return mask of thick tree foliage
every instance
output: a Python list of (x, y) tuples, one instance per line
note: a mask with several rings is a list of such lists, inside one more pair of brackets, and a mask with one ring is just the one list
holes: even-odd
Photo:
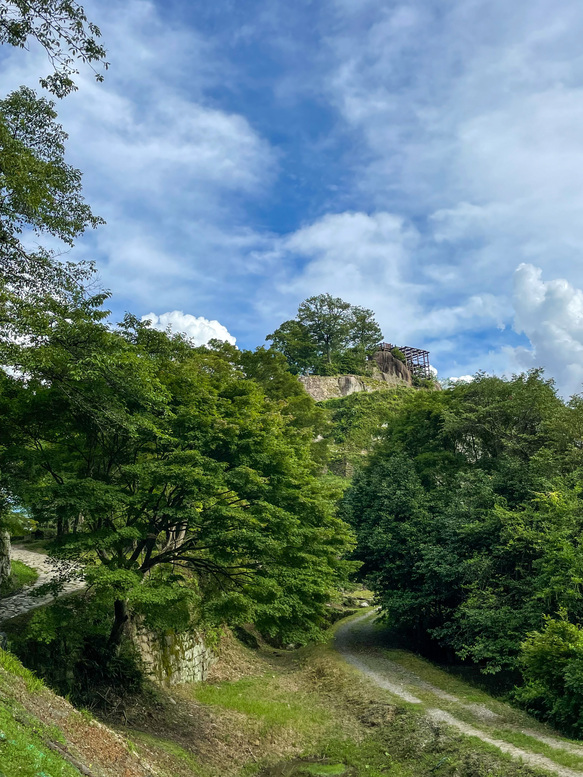
[[(358, 473), (343, 502), (342, 514), (356, 529), (358, 540), (357, 554), (389, 620), (427, 650), (439, 645), (447, 652), (473, 662), (489, 673), (530, 668), (529, 707), (554, 718), (550, 698), (533, 669), (533, 650), (540, 647), (542, 638), (529, 637), (523, 664), (521, 645), (529, 634), (544, 627), (545, 618), (562, 610), (575, 627), (583, 626), (583, 503), (580, 486), (582, 459), (583, 407), (578, 399), (566, 405), (557, 397), (551, 381), (545, 381), (538, 370), (509, 380), (480, 376), (472, 383), (441, 392), (418, 392), (390, 421), (368, 465)], [(565, 683), (553, 692), (560, 696)]]
[(371, 310), (350, 304), (329, 294), (321, 294), (307, 299), (300, 304), (296, 318), (285, 322), (265, 339), (272, 342), (274, 348), (285, 355), (292, 371), (297, 374), (313, 373), (320, 374), (336, 374), (343, 371), (360, 373), (365, 371), (367, 356), (375, 350), (382, 338), (382, 333)]
[(1, 376), (3, 438), (12, 442), (2, 462), (8, 485), (36, 521), (57, 527), (56, 555), (83, 562), (89, 583), (100, 591), (109, 590), (115, 603), (110, 641), (115, 647), (121, 638), (131, 609), (160, 625), (186, 610), (222, 621), (253, 620), (262, 631), (284, 641), (303, 641), (315, 635), (323, 622), (331, 590), (348, 569), (341, 557), (350, 544), (349, 529), (333, 515), (333, 496), (322, 492), (313, 455), (314, 426), (320, 416), (280, 355), (262, 349), (254, 355), (223, 345), (218, 349), (194, 348), (183, 339), (154, 331), (129, 316), (116, 331), (105, 326), (98, 301), (83, 304), (47, 324), (43, 337), (20, 345), (12, 363), (18, 372)]

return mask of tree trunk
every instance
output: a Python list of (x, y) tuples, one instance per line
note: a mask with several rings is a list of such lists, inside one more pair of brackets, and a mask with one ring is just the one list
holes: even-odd
[(8, 581), (11, 575), (11, 551), (10, 536), (8, 532), (4, 530), (0, 530), (0, 585), (1, 585)]
[(126, 600), (116, 600), (114, 603), (114, 621), (108, 641), (109, 646), (117, 651), (121, 644), (123, 637), (128, 625), (129, 617)]

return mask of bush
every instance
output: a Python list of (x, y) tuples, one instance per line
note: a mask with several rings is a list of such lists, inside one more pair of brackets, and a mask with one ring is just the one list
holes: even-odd
[(27, 668), (43, 678), (49, 686), (59, 694), (68, 696), (76, 705), (91, 708), (102, 705), (110, 696), (111, 689), (117, 697), (140, 692), (144, 683), (139, 659), (132, 644), (127, 641), (117, 653), (108, 644), (110, 603), (95, 597), (87, 599), (75, 595), (58, 600), (52, 605), (39, 608), (27, 617), (27, 624), (23, 625), (22, 618), (5, 625), (10, 650), (17, 655)]
[(401, 350), (397, 347), (394, 347), (391, 351), (392, 356), (397, 359), (406, 365), (407, 364), (407, 360), (405, 356)]
[(543, 719), (547, 720), (569, 734), (579, 737), (583, 734), (583, 631), (579, 626), (569, 622), (565, 611), (561, 611), (559, 619), (545, 616), (543, 630), (530, 633), (521, 647), (521, 655), (520, 659), (525, 680), (525, 686), (517, 690), (515, 694), (517, 700), (532, 713)]

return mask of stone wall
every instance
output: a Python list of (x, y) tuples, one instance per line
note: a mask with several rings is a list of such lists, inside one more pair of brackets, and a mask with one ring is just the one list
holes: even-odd
[(196, 632), (175, 633), (170, 631), (163, 635), (156, 634), (148, 630), (141, 624), (134, 622), (132, 626), (132, 636), (145, 667), (147, 674), (158, 684), (168, 686), (189, 682), (200, 682), (205, 680), (210, 668), (217, 658), (211, 649), (206, 646), (202, 635)]

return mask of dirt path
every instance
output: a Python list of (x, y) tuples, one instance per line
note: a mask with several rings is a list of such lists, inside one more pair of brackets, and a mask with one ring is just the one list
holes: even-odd
[[(518, 714), (515, 710), (492, 699), (496, 712), (486, 705), (469, 702), (425, 680), (419, 675), (387, 657), (386, 651), (375, 625), (376, 612), (368, 612), (341, 625), (336, 632), (335, 647), (346, 660), (376, 684), (407, 703), (423, 706), (428, 717), (451, 726), (465, 735), (476, 737), (531, 766), (558, 774), (562, 777), (583, 777), (583, 747), (562, 739), (558, 736), (549, 736), (540, 733), (534, 729), (516, 725), (513, 721)], [(556, 762), (550, 757), (515, 745), (501, 738), (506, 732), (510, 737), (517, 732), (526, 735), (542, 745), (564, 753), (569, 753), (582, 758), (581, 769), (574, 769)], [(468, 716), (472, 719), (471, 723), (467, 721)]]
[[(31, 596), (31, 592), (40, 586), (56, 580), (72, 566), (65, 567), (61, 564), (51, 563), (46, 555), (13, 546), (11, 554), (12, 560), (18, 560), (36, 570), (39, 576), (36, 582), (13, 595), (0, 600), (0, 622), (16, 617), (38, 607), (48, 604), (55, 599), (52, 593), (41, 596)], [(85, 584), (82, 578), (77, 577), (65, 583), (59, 595), (70, 593), (82, 589)]]

